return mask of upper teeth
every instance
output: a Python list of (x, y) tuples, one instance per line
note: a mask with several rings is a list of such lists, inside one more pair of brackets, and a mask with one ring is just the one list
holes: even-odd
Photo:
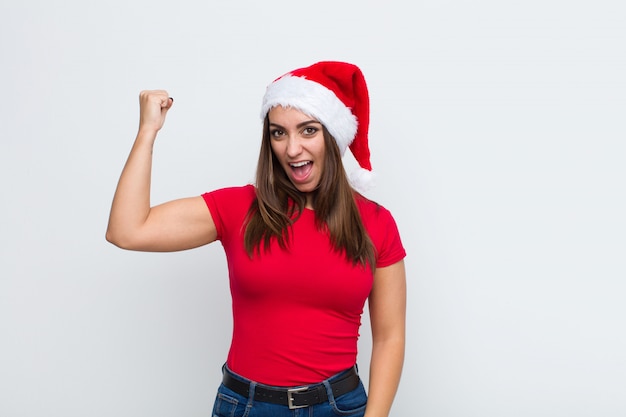
[(304, 162), (293, 163), (289, 164), (293, 167), (300, 167), (305, 165), (309, 163), (308, 161), (302, 161)]

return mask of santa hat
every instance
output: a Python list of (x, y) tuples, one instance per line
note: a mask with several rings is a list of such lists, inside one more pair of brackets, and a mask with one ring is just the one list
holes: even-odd
[(316, 63), (308, 67), (297, 69), (282, 76), (269, 85), (263, 98), (261, 115), (264, 119), (270, 109), (276, 106), (281, 106), (294, 108), (316, 119), (324, 125), (337, 142), (342, 156), (349, 147), (360, 167), (356, 172), (351, 173), (350, 182), (357, 191), (366, 191), (374, 183), (368, 144), (369, 114), (369, 97), (366, 82), (360, 69), (352, 64), (343, 62), (325, 61)]

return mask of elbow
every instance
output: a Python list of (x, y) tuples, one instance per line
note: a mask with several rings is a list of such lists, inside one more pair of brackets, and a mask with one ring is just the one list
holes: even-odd
[(130, 242), (124, 238), (123, 234), (116, 232), (109, 227), (106, 232), (105, 237), (106, 241), (122, 249), (132, 249)]
[(122, 247), (116, 235), (109, 230), (107, 229), (105, 236), (106, 241), (118, 247)]
[(373, 344), (379, 344), (389, 346), (393, 346), (404, 349), (406, 342), (405, 334), (402, 332), (398, 332), (397, 334), (381, 336), (375, 336), (373, 339)]
[(129, 230), (126, 228), (116, 228), (108, 227), (108, 228), (105, 234), (105, 238), (108, 242), (121, 249), (133, 251), (155, 251), (152, 245), (143, 237), (140, 230)]
[(398, 321), (393, 325), (382, 328), (372, 328), (373, 344), (392, 347), (398, 349), (404, 349), (406, 342), (406, 329), (403, 321)]

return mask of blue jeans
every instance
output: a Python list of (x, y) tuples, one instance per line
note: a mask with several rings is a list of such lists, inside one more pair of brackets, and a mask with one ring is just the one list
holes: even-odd
[[(252, 383), (249, 397), (245, 397), (233, 391), (221, 384), (218, 390), (212, 414), (213, 417), (342, 417), (363, 417), (367, 401), (367, 395), (362, 382), (352, 391), (335, 398), (329, 384), (334, 380), (342, 377), (346, 370), (320, 383), (325, 386), (329, 398), (327, 402), (293, 410), (287, 406), (266, 402), (254, 401), (254, 387), (260, 384)], [(238, 379), (250, 383), (248, 379), (230, 372)]]

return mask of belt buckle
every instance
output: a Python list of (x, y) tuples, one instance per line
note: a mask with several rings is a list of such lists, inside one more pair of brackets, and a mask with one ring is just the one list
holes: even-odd
[(287, 397), (288, 405), (289, 409), (294, 409), (305, 408), (309, 406), (310, 405), (294, 405), (294, 399), (292, 395), (292, 394), (308, 390), (309, 386), (305, 386), (305, 387), (292, 388), (287, 390)]

